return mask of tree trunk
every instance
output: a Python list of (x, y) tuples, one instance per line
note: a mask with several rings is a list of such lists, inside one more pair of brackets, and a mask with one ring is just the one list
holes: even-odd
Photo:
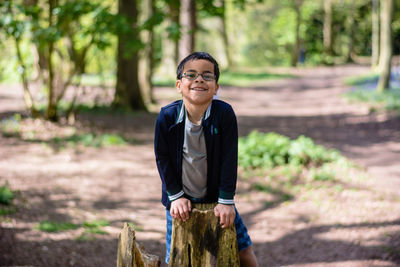
[(333, 55), (333, 44), (332, 23), (332, 13), (333, 15), (332, 8), (332, 1), (334, 0), (325, 0), (324, 3), (324, 13), (325, 11), (324, 18), (323, 33), (324, 53), (327, 55)]
[(230, 228), (224, 229), (220, 227), (218, 218), (214, 214), (214, 208), (216, 204), (194, 204), (189, 219), (185, 222), (173, 220), (173, 224), (171, 250), (169, 265), (171, 267), (189, 266), (194, 267), (228, 266), (232, 267), (239, 266), (239, 261), (238, 250), (235, 227), (231, 226)]
[(393, 14), (393, 4), (394, 6), (393, 0), (381, 0), (381, 43), (380, 48), (381, 46), (380, 59), (380, 68), (381, 72), (377, 88), (378, 92), (381, 92), (389, 88), (390, 75), (391, 71), (392, 47), (392, 31), (391, 27)]
[(355, 2), (351, 1), (349, 5), (350, 5), (350, 14), (347, 19), (348, 20), (347, 27), (347, 32), (349, 40), (347, 53), (345, 57), (345, 61), (348, 63), (352, 63), (353, 61), (352, 56), (354, 45), (354, 33), (355, 29), (354, 28), (355, 26), (354, 15), (353, 15), (355, 11)]
[(379, 0), (372, 0), (372, 53), (371, 64), (372, 68), (376, 68), (378, 66), (379, 60)]
[(145, 253), (143, 248), (140, 248), (139, 244), (136, 243), (135, 233), (134, 229), (130, 227), (126, 222), (124, 225), (119, 237), (118, 246), (117, 267), (160, 267), (160, 262), (159, 257), (154, 255), (148, 254)]
[(167, 30), (163, 31), (161, 35), (162, 49), (162, 58), (159, 71), (161, 76), (176, 78), (176, 68), (173, 66), (177, 66), (178, 62), (179, 52), (179, 16), (180, 3), (179, 0), (167, 0), (168, 8), (168, 19), (164, 20), (163, 25)]
[[(170, 17), (173, 25), (179, 28), (180, 24), (180, 9), (181, 3), (180, 5), (180, 0), (169, 0), (168, 3)], [(173, 56), (174, 56), (175, 65), (177, 65), (179, 60), (179, 41), (180, 37), (178, 33), (178, 36), (175, 38), (173, 38), (174, 44), (174, 52)]]
[(137, 18), (138, 13), (136, 0), (119, 0), (119, 14), (125, 16), (132, 23), (133, 33), (120, 33), (118, 37), (117, 75), (117, 81), (115, 94), (113, 104), (113, 106), (130, 107), (134, 110), (147, 110), (141, 94), (138, 78), (138, 50), (129, 46), (129, 40), (139, 40), (138, 32), (136, 28)]
[(296, 14), (295, 34), (295, 42), (292, 54), (291, 66), (297, 66), (298, 58), (299, 58), (300, 40), (300, 31), (301, 17), (301, 13), (300, 9), (302, 4), (302, 0), (294, 0), (293, 4), (293, 8)]
[[(57, 106), (56, 95), (54, 83), (54, 73), (52, 57), (54, 49), (54, 42), (49, 40), (48, 45), (47, 63), (48, 71), (48, 77), (47, 81), (48, 93), (48, 101), (46, 113), (46, 119), (53, 121), (58, 121)], [(49, 28), (53, 26), (53, 15), (53, 11), (56, 5), (55, 0), (49, 0)]]
[(229, 41), (226, 26), (227, 22), (226, 13), (226, 5), (225, 0), (222, 0), (221, 2), (222, 6), (222, 10), (221, 21), (222, 25), (221, 29), (221, 33), (223, 40), (225, 55), (227, 63), (227, 66), (225, 67), (230, 68), (233, 64), (233, 62), (229, 48)]
[(179, 60), (181, 60), (189, 54), (194, 52), (195, 47), (195, 43), (196, 21), (196, 4), (194, 0), (181, 0), (180, 18), (181, 32), (181, 37), (179, 43)]
[(24, 92), (24, 101), (26, 106), (29, 110), (33, 118), (39, 117), (39, 113), (35, 106), (34, 100), (31, 93), (29, 89), (29, 84), (28, 79), (26, 76), (26, 66), (23, 59), (20, 47), (20, 40), (19, 38), (15, 38), (15, 42), (18, 61), (22, 71), (20, 71)]
[[(153, 57), (154, 46), (153, 41), (154, 37), (153, 30), (153, 25), (150, 28), (141, 32), (141, 39), (145, 46), (140, 52), (139, 69), (139, 79), (140, 87), (142, 91), (144, 100), (146, 104), (155, 103), (153, 95), (153, 87), (152, 82), (153, 68), (154, 64)], [(142, 6), (141, 14), (142, 18), (142, 22), (149, 20), (154, 14), (154, 0), (142, 0), (141, 6)]]

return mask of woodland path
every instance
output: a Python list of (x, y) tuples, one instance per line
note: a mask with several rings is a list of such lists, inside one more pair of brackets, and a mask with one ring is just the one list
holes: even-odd
[[(400, 266), (400, 129), (400, 118), (387, 114), (369, 114), (367, 107), (357, 104), (350, 104), (340, 96), (350, 89), (343, 84), (343, 79), (350, 75), (367, 74), (369, 70), (367, 66), (345, 65), (347, 66), (292, 69), (275, 69), (274, 71), (294, 74), (296, 78), (271, 81), (248, 88), (221, 86), (220, 97), (232, 105), (237, 115), (240, 135), (244, 135), (255, 129), (264, 132), (273, 131), (294, 138), (302, 134), (313, 138), (316, 143), (340, 150), (343, 154), (365, 168), (369, 176), (360, 184), (350, 185), (340, 192), (317, 191), (297, 196), (294, 200), (269, 207), (264, 204), (262, 192), (247, 192), (240, 181), (238, 185), (237, 206), (253, 239), (255, 251), (261, 266)], [(161, 185), (155, 165), (152, 144), (156, 113), (128, 115), (80, 115), (77, 128), (107, 133), (122, 133), (136, 140), (134, 144), (121, 147), (56, 149), (40, 142), (24, 142), (15, 138), (0, 137), (0, 183), (8, 180), (12, 189), (19, 190), (18, 211), (0, 223), (0, 266), (24, 265), (33, 266), (115, 266), (118, 235), (124, 221), (133, 222), (137, 228), (137, 240), (151, 253), (164, 257), (165, 214), (159, 199)], [(45, 233), (34, 229), (41, 220), (81, 223), (105, 218), (111, 225), (104, 228), (109, 234), (96, 236), (93, 240), (79, 241), (75, 239), (83, 233), (83, 228), (56, 233)], [(20, 87), (0, 85), (0, 120), (23, 108)], [(179, 97), (173, 88), (156, 88), (155, 94), (161, 106)], [(43, 127), (50, 132), (59, 128), (38, 123), (38, 127)]]

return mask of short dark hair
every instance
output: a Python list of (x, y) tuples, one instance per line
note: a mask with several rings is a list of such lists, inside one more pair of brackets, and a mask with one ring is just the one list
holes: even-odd
[(202, 60), (201, 59), (209, 61), (214, 64), (214, 73), (216, 78), (216, 82), (218, 82), (219, 77), (220, 73), (218, 64), (217, 62), (209, 53), (205, 52), (194, 52), (183, 59), (179, 64), (177, 68), (177, 78), (179, 81), (182, 77), (182, 73), (185, 65), (188, 61), (198, 60)]

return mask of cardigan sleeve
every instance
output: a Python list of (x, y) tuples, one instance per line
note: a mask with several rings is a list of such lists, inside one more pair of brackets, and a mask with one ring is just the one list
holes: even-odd
[(236, 188), (237, 176), (238, 147), (238, 130), (236, 117), (234, 111), (230, 105), (229, 108), (224, 112), (223, 117), (221, 131), (222, 142), (221, 165), (221, 180), (219, 188), (219, 192), (218, 203), (225, 204), (234, 204), (234, 197)]
[(169, 136), (168, 130), (167, 117), (163, 109), (162, 108), (156, 122), (154, 144), (157, 168), (164, 187), (168, 195), (169, 200), (172, 201), (177, 199), (183, 196), (184, 194), (182, 187), (178, 181), (178, 176), (172, 162), (171, 155), (169, 152), (168, 136)]

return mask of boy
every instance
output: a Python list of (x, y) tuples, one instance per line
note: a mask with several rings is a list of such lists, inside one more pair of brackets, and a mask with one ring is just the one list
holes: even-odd
[(234, 205), (234, 196), (236, 187), (237, 171), (237, 150), (238, 134), (236, 117), (231, 106), (223, 101), (212, 99), (218, 90), (219, 67), (215, 59), (206, 52), (194, 52), (181, 61), (177, 69), (177, 75), (176, 86), (183, 99), (174, 102), (162, 108), (156, 122), (155, 139), (155, 151), (157, 166), (162, 182), (162, 202), (167, 211), (166, 262), (168, 263), (170, 250), (172, 227), (172, 218), (185, 221), (189, 218), (192, 202), (198, 202), (205, 203), (218, 202), (214, 210), (215, 215), (220, 218), (221, 227), (225, 228), (235, 224), (237, 235), (241, 266), (257, 266), (256, 260), (246, 228)]

